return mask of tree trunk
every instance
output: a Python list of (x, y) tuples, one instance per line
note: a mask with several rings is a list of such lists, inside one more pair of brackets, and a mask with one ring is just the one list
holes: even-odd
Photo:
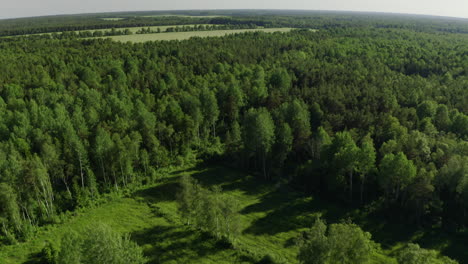
[(361, 183), (360, 196), (360, 201), (362, 205), (363, 203), (363, 194), (364, 190), (365, 176), (363, 176), (362, 179)]
[(80, 171), (81, 181), (82, 187), (84, 190), (84, 179), (83, 168), (82, 163), (81, 156), (78, 152), (78, 157), (80, 165)]
[(69, 194), (70, 198), (72, 198), (72, 194), (67, 183), (64, 176), (63, 178), (62, 176), (62, 181), (63, 181), (66, 187), (67, 193)]
[(116, 171), (112, 170), (114, 181), (115, 187), (117, 191), (119, 190), (118, 185), (116, 178), (115, 172)]
[(350, 186), (349, 191), (349, 198), (352, 203), (353, 186), (353, 174), (352, 169), (349, 173), (349, 182)]
[(104, 166), (102, 157), (100, 157), (100, 161), (103, 174), (105, 185), (107, 185), (107, 177), (106, 175)]

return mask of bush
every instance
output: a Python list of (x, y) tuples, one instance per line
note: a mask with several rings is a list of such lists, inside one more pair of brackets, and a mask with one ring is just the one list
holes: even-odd
[(39, 254), (41, 261), (41, 263), (46, 264), (53, 264), (57, 263), (56, 261), (58, 258), (59, 249), (53, 244), (51, 242), (47, 242), (47, 243), (44, 247)]
[(270, 255), (266, 255), (258, 262), (256, 263), (259, 264), (276, 264), (275, 258)]
[(56, 257), (56, 263), (77, 264), (138, 264), (145, 263), (142, 250), (137, 244), (130, 240), (128, 235), (121, 235), (113, 230), (107, 225), (98, 223), (85, 229), (81, 235), (73, 231), (69, 232), (62, 238), (60, 250)]

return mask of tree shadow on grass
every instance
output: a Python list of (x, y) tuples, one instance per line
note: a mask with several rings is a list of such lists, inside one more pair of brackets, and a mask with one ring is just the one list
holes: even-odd
[(149, 188), (140, 190), (133, 193), (132, 198), (140, 198), (146, 201), (155, 203), (156, 202), (168, 201), (172, 201), (176, 199), (176, 194), (179, 188), (179, 184), (176, 181), (168, 182)]
[(36, 253), (38, 252), (31, 254), (29, 255), (29, 259), (25, 262), (23, 263), (26, 264), (42, 264), (43, 262), (42, 257), (41, 259), (41, 254), (40, 252)]
[(428, 230), (414, 241), (422, 246), (420, 247), (439, 249), (442, 254), (454, 259), (462, 263), (468, 263), (468, 235), (467, 231), (449, 234), (443, 229), (438, 228), (436, 229)]
[(232, 191), (239, 190), (243, 191), (246, 195), (257, 195), (263, 193), (272, 189), (272, 185), (271, 182), (263, 180), (257, 177), (250, 175), (243, 171), (230, 168), (222, 167), (212, 167), (210, 168), (206, 168), (202, 170), (192, 174), (192, 177), (196, 179), (199, 183), (206, 187), (208, 187), (216, 185), (220, 185), (224, 191)]
[(196, 260), (216, 253), (220, 251), (229, 250), (235, 253), (233, 249), (228, 248), (223, 244), (218, 242), (207, 233), (194, 230), (184, 226), (157, 226), (137, 232), (131, 234), (132, 239), (144, 248), (144, 255), (149, 259), (148, 263), (164, 263), (170, 261), (173, 263), (196, 263)]
[(346, 209), (335, 204), (315, 198), (309, 197), (293, 191), (286, 188), (279, 188), (262, 196), (260, 202), (246, 207), (241, 212), (242, 215), (260, 212), (268, 212), (265, 216), (254, 221), (244, 232), (257, 235), (265, 234), (272, 235), (279, 233), (298, 229), (311, 227), (319, 215), (331, 223), (337, 222), (350, 216), (351, 209)]

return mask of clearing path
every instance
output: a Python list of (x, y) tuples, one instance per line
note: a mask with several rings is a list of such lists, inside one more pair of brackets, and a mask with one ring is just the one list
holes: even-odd
[(220, 37), (225, 36), (230, 34), (234, 34), (248, 32), (264, 32), (268, 33), (279, 32), (288, 32), (292, 30), (292, 28), (261, 28), (259, 29), (250, 29), (228, 30), (197, 31), (179, 32), (162, 33), (146, 34), (120, 35), (118, 36), (110, 36), (113, 40), (123, 42), (128, 42), (128, 41), (137, 43), (139, 42), (169, 40), (184, 40), (189, 39), (193, 37)]

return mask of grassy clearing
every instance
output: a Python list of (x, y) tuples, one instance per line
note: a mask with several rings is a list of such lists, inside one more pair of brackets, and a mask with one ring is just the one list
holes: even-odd
[[(441, 245), (440, 249), (443, 253), (461, 260), (467, 260), (461, 254), (468, 254), (462, 250), (467, 241), (441, 236), (439, 231), (420, 233), (408, 230), (404, 227), (388, 225), (382, 221), (361, 222), (364, 217), (354, 210), (347, 210), (335, 204), (305, 196), (292, 190), (285, 186), (275, 186), (267, 182), (263, 183), (251, 176), (239, 171), (222, 167), (195, 167), (187, 170), (172, 171), (157, 184), (140, 189), (125, 198), (119, 198), (99, 207), (85, 210), (68, 219), (65, 223), (44, 228), (35, 239), (29, 242), (1, 248), (0, 258), (5, 264), (16, 263), (35, 263), (35, 255), (40, 251), (47, 241), (59, 241), (61, 236), (71, 229), (79, 229), (97, 222), (105, 222), (120, 232), (130, 233), (132, 238), (142, 247), (150, 263), (165, 263), (169, 264), (180, 263), (255, 263), (262, 257), (268, 254), (283, 263), (297, 263), (296, 258), (298, 249), (295, 243), (295, 238), (312, 225), (316, 215), (321, 214), (330, 224), (346, 219), (351, 219), (362, 225), (365, 230), (373, 232), (375, 241), (382, 243), (386, 253), (390, 254), (405, 242), (413, 241), (429, 247), (420, 241), (436, 241)], [(217, 242), (205, 233), (184, 225), (177, 211), (175, 197), (178, 187), (178, 178), (184, 174), (188, 174), (195, 178), (205, 187), (220, 185), (226, 194), (238, 200), (241, 206), (241, 226), (243, 231), (236, 243), (236, 250)], [(373, 263), (396, 263), (383, 255), (375, 255)]]
[(193, 37), (220, 37), (232, 34), (248, 32), (256, 32), (258, 31), (270, 33), (277, 32), (288, 32), (292, 30), (292, 28), (265, 28), (263, 29), (252, 29), (230, 30), (223, 30), (203, 31), (181, 32), (162, 33), (150, 34), (125, 35), (119, 36), (113, 36), (109, 37), (116, 41), (125, 42), (129, 41), (138, 43), (138, 42), (170, 40), (184, 40), (189, 39)]
[[(115, 28), (118, 30), (122, 31), (127, 29), (134, 34), (142, 28), (146, 28), (145, 29), (149, 28), (154, 31), (155, 31), (159, 28), (163, 33), (167, 28), (181, 27), (185, 26), (188, 27), (192, 27), (201, 25), (206, 26), (208, 25), (213, 26), (209, 24), (194, 24), (192, 25), (173, 25), (161, 26), (137, 27)], [(112, 30), (110, 29), (112, 28), (107, 28), (105, 29), (90, 30), (88, 31), (94, 32), (99, 31), (104, 32)], [(74, 31), (78, 33), (82, 31)]]
[(126, 19), (124, 18), (101, 18), (101, 20), (110, 21), (118, 21)]
[(160, 15), (156, 15), (140, 16), (143, 17), (150, 17), (148, 18), (155, 17), (176, 17), (193, 18), (212, 18), (225, 17), (229, 17), (227, 16), (222, 16), (216, 15), (208, 16), (204, 16), (186, 15), (168, 14), (162, 14)]

